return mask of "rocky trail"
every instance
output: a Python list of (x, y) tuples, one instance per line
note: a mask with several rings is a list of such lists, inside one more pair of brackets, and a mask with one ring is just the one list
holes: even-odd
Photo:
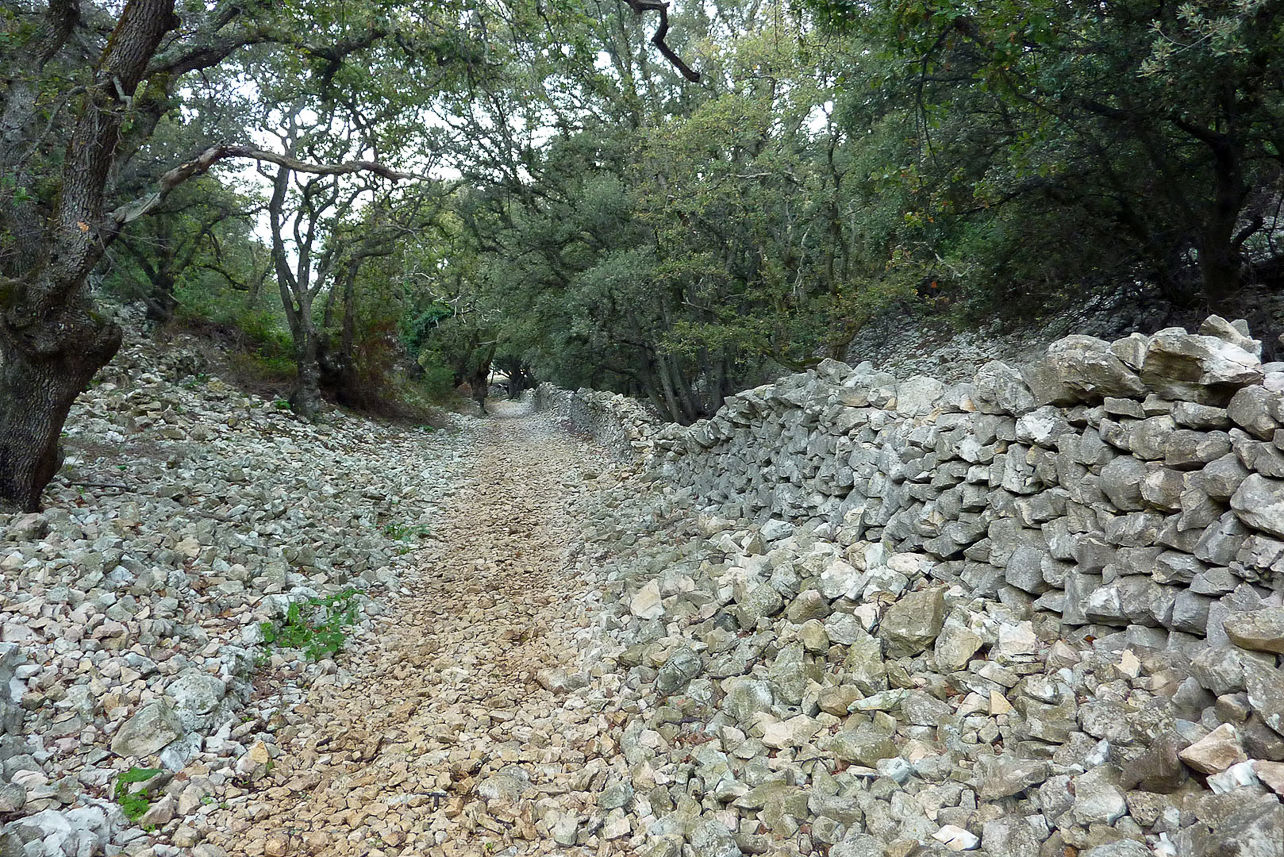
[[(380, 425), (338, 411), (314, 426), (192, 370), (181, 358), (129, 350), (119, 370), (85, 395), (68, 425), (69, 469), (53, 487), (47, 512), (0, 519), (0, 763), (0, 857), (641, 855), (645, 857), (918, 857), (963, 852), (1008, 857), (1284, 857), (1284, 364), (1261, 364), (1243, 327), (1212, 318), (1201, 335), (1175, 331), (1111, 343), (1080, 336), (1051, 347), (1040, 375), (989, 362), (960, 387), (834, 363), (734, 397), (717, 419), (687, 428), (656, 424), (642, 405), (612, 394), (540, 390), (538, 414), (504, 403), (487, 420), (453, 419), (447, 431)], [(317, 623), (339, 604), (346, 644), (333, 653), (284, 635), (300, 616)], [(1039, 406), (1046, 388), (1073, 382), (1084, 402)], [(1217, 384), (1192, 387), (1189, 362)]]
[(210, 842), (236, 854), (493, 854), (520, 843), (511, 853), (544, 853), (557, 846), (536, 830), (536, 802), (542, 819), (557, 807), (573, 816), (584, 809), (582, 771), (599, 728), (597, 711), (567, 706), (544, 685), (560, 690), (557, 670), (579, 659), (570, 633), (578, 581), (560, 575), (565, 549), (577, 536), (570, 510), (574, 496), (583, 490), (580, 473), (596, 474), (592, 453), (543, 418), (493, 420), (479, 430), (464, 484), (446, 510), (433, 544), (418, 555), (421, 570), (355, 651), (345, 657), (343, 682), (316, 682), (288, 716), (306, 719), (290, 743), (281, 745), (265, 782), (225, 800), (225, 808), (206, 818)]

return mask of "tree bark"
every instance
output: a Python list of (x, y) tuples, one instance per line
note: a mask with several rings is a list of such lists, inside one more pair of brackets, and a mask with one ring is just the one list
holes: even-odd
[(319, 359), (320, 351), (319, 335), (309, 318), (296, 334), (296, 377), (294, 389), (290, 399), (291, 407), (296, 414), (310, 420), (315, 419), (322, 409), (322, 399), (320, 381), (321, 372)]
[(161, 324), (166, 324), (171, 321), (178, 306), (178, 301), (175, 295), (175, 279), (168, 271), (161, 271), (152, 282), (152, 288), (150, 294), (143, 299), (147, 309), (147, 319)]
[(121, 344), (121, 328), (94, 312), (85, 300), (53, 310), (36, 331), (15, 330), (10, 324), (0, 324), (0, 508), (39, 511), (41, 493), (60, 467), (59, 437), (73, 400), (86, 388), (96, 371), (113, 357)]
[(673, 421), (685, 425), (693, 423), (695, 419), (686, 413), (679, 398), (665, 357), (662, 353), (654, 351), (655, 373), (659, 380), (661, 390), (666, 407)]
[[(0, 504), (30, 510), (39, 509), (41, 492), (59, 467), (58, 438), (73, 400), (118, 350), (122, 335), (119, 327), (95, 311), (85, 291), (86, 278), (101, 258), (109, 236), (102, 235), (105, 186), (116, 156), (126, 108), (163, 36), (178, 23), (171, 0), (131, 0), (125, 6), (82, 100), (67, 152), (56, 209), (43, 227), (47, 243), (36, 252), (35, 264), (19, 279), (0, 279), (0, 469)], [(56, 27), (55, 41), (65, 38)]]
[(1199, 242), (1199, 263), (1204, 293), (1211, 309), (1221, 311), (1226, 302), (1239, 290), (1242, 278), (1242, 259), (1235, 242), (1240, 215), (1249, 189), (1243, 175), (1241, 158), (1233, 140), (1227, 137), (1214, 147), (1214, 199)]
[(473, 400), (484, 410), (485, 402), (488, 394), (488, 378), (490, 373), (493, 357), (498, 345), (491, 343), (483, 355), (479, 357), (469, 377), (468, 381)]

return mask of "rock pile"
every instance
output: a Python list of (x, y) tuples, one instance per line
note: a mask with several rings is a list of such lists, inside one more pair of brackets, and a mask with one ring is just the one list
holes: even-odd
[[(612, 580), (624, 607), (607, 627), (626, 647), (617, 658), (640, 702), (625, 736), (635, 794), (654, 783), (670, 795), (648, 797), (657, 854), (753, 853), (778, 848), (781, 838), (833, 854), (917, 853), (914, 843), (997, 854), (1061, 854), (1066, 846), (1096, 854), (1283, 854), (1284, 646), (1284, 365), (1263, 365), (1245, 327), (1213, 317), (1194, 335), (1178, 329), (1113, 342), (1070, 336), (1025, 371), (990, 362), (967, 384), (948, 386), (925, 376), (906, 379), (834, 362), (732, 398), (715, 418), (686, 429), (625, 420), (681, 500), (706, 510), (701, 532), (663, 532)], [(639, 514), (642, 521), (680, 516), (680, 504)]]
[[(144, 826), (174, 832), (219, 783), (245, 778), (266, 764), (278, 725), (243, 713), (255, 676), (271, 673), (275, 681), (310, 680), (335, 665), (306, 663), (299, 650), (264, 649), (261, 623), (282, 620), (291, 604), (357, 589), (356, 635), (380, 612), (379, 594), (396, 590), (418, 544), (429, 537), (441, 500), (453, 491), (466, 433), (392, 428), (336, 412), (317, 426), (299, 421), (273, 401), (239, 393), (216, 378), (195, 374), (192, 355), (131, 343), (77, 403), (65, 430), (66, 468), (50, 487), (47, 512), (0, 517), (0, 683), (13, 694), (0, 698), (1, 814), (12, 820), (0, 830), (0, 853), (34, 855), (153, 854)], [(138, 825), (129, 823), (113, 799), (118, 774), (136, 765), (164, 771), (141, 786), (151, 792)]]
[[(754, 526), (694, 510), (688, 492), (671, 490), (663, 498), (625, 485), (609, 503), (613, 512), (598, 524), (578, 570), (604, 589), (596, 630), (586, 638), (582, 676), (618, 676), (619, 693), (607, 706), (625, 713), (619, 751), (627, 766), (598, 784), (597, 810), (576, 821), (587, 837), (617, 816), (627, 821), (628, 845), (649, 856), (827, 853), (833, 857), (969, 852), (1018, 857), (1045, 855), (1270, 855), (1284, 854), (1284, 738), (1278, 668), (1257, 652), (1282, 640), (1276, 629), (1284, 611), (1269, 608), (1225, 623), (1256, 648), (1220, 647), (1196, 660), (1123, 630), (1063, 629), (1056, 615), (934, 580), (931, 561), (920, 552), (889, 552), (848, 526), (774, 519)], [(571, 693), (592, 699), (594, 685)]]

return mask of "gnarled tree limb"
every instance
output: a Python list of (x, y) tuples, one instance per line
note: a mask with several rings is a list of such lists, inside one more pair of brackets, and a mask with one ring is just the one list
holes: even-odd
[(369, 172), (394, 182), (425, 177), (414, 174), (399, 172), (373, 161), (351, 161), (335, 164), (311, 164), (285, 155), (240, 144), (222, 144), (208, 148), (193, 159), (171, 169), (162, 175), (152, 193), (119, 207), (109, 215), (107, 231), (112, 233), (154, 210), (171, 191), (183, 183), (204, 174), (216, 164), (229, 158), (241, 158), (272, 163), (292, 171), (320, 175), (341, 175), (362, 172)]
[(692, 69), (667, 45), (666, 41), (669, 25), (667, 10), (670, 4), (667, 0), (623, 0), (639, 16), (648, 11), (655, 11), (659, 13), (660, 20), (659, 25), (651, 40), (660, 53), (690, 82), (697, 83), (702, 79), (700, 73)]

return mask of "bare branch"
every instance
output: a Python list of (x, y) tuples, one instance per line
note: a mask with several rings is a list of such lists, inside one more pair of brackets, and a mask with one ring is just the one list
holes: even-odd
[(208, 148), (195, 158), (169, 170), (159, 178), (156, 190), (146, 196), (119, 207), (109, 215), (109, 229), (114, 231), (154, 210), (171, 191), (183, 183), (204, 174), (220, 161), (232, 158), (252, 159), (260, 163), (271, 163), (295, 172), (329, 176), (368, 172), (394, 182), (413, 179), (426, 180), (425, 176), (399, 172), (373, 161), (351, 161), (335, 164), (316, 164), (300, 161), (289, 156), (244, 145), (226, 144)]
[(660, 23), (651, 40), (660, 53), (690, 82), (699, 83), (701, 79), (700, 73), (690, 68), (666, 43), (666, 39), (669, 28), (669, 24), (667, 11), (670, 4), (667, 0), (623, 0), (639, 16), (648, 11), (655, 11), (659, 13)]

